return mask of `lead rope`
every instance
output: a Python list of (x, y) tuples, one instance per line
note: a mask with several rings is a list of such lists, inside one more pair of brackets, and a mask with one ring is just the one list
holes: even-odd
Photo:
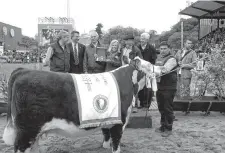
[[(179, 67), (175, 69), (170, 71), (167, 73), (162, 74), (158, 76), (155, 77), (158, 78), (165, 75), (178, 70), (183, 67), (185, 66), (179, 65), (181, 66), (177, 66)], [(203, 58), (199, 59), (198, 59), (191, 63), (188, 64), (192, 64), (205, 59), (209, 57), (210, 55), (207, 56)], [(154, 71), (154, 65), (153, 67), (153, 73)]]
[[(146, 86), (147, 92), (147, 98), (146, 96), (147, 100), (147, 105), (148, 109), (147, 107), (144, 121), (146, 121), (148, 114), (148, 113), (150, 106), (148, 106), (149, 104), (149, 92), (147, 87)], [(145, 86), (147, 83), (147, 75), (145, 75)], [(153, 67), (153, 74), (154, 72), (154, 65)], [(153, 93), (152, 90), (150, 91)], [(153, 94), (151, 95), (154, 96)], [(150, 105), (151, 105), (151, 104), (150, 103)]]

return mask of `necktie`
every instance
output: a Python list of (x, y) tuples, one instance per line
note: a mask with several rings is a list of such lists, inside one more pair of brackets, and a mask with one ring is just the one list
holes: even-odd
[(74, 45), (74, 55), (75, 65), (78, 65), (79, 63), (78, 53), (77, 50), (76, 45)]

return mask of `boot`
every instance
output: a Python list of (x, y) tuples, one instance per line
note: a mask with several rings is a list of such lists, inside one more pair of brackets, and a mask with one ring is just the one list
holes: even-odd
[(166, 126), (162, 125), (160, 127), (155, 129), (155, 132), (160, 133), (161, 133), (165, 132), (165, 127)]

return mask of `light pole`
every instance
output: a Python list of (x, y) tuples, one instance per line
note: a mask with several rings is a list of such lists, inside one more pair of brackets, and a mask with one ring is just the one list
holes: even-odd
[[(181, 49), (183, 49), (183, 23), (182, 16), (180, 15), (181, 29)], [(180, 9), (180, 11), (181, 11), (181, 10)]]
[(70, 0), (67, 0), (67, 17), (69, 20), (70, 16)]
[(183, 49), (183, 20), (181, 18), (181, 49)]

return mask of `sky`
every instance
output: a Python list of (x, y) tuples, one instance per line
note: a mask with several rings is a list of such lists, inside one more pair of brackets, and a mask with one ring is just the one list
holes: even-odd
[[(108, 29), (118, 25), (125, 27), (130, 26), (147, 31), (152, 30), (156, 30), (159, 34), (160, 32), (170, 30), (171, 26), (177, 23), (179, 19), (179, 11), (187, 6), (187, 0), (70, 0), (70, 17), (74, 18), (75, 22), (75, 28), (81, 33), (88, 32), (96, 28), (97, 23), (103, 23), (103, 30), (107, 31)], [(22, 28), (22, 34), (27, 36), (34, 37), (38, 32), (38, 17), (67, 17), (67, 0), (0, 0), (1, 7), (0, 10), (0, 21), (15, 26)], [(197, 0), (190, 0), (191, 2), (195, 2)]]

